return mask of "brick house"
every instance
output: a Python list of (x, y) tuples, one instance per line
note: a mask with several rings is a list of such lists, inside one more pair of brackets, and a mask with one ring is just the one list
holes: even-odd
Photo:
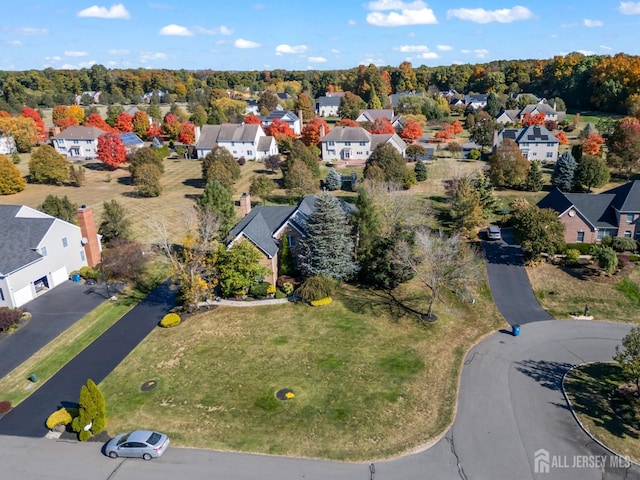
[(570, 243), (599, 243), (604, 237), (613, 236), (640, 239), (640, 181), (635, 180), (598, 194), (588, 193), (565, 193), (556, 188), (536, 204), (541, 208), (550, 208), (558, 212), (558, 217), (565, 227), (565, 242)]

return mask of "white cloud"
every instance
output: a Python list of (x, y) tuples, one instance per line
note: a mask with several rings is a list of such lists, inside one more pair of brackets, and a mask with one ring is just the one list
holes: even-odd
[(327, 62), (327, 59), (323, 57), (318, 57), (314, 56), (312, 57), (308, 57), (308, 59), (307, 60), (312, 63), (323, 63)]
[(349, 19), (347, 23), (349, 24), (347, 25), (353, 26), (357, 25), (357, 22), (355, 20)]
[(467, 49), (463, 49), (462, 48), (461, 53), (466, 54), (471, 53), (471, 50)]
[(435, 59), (439, 58), (439, 55), (435, 52), (423, 52), (417, 57), (424, 59)]
[(602, 45), (598, 46), (603, 50), (609, 51), (613, 50), (613, 48), (608, 46)]
[(476, 58), (486, 58), (486, 56), (490, 53), (489, 50), (485, 49), (474, 49), (474, 53)]
[(130, 53), (130, 51), (126, 49), (110, 49), (107, 51), (108, 55), (126, 55)]
[(331, 49), (331, 52), (336, 55), (340, 54), (341, 53), (340, 50), (336, 49)]
[(363, 65), (371, 65), (369, 64), (378, 65), (384, 65), (385, 61), (384, 60), (380, 58), (376, 59), (372, 58), (366, 58), (361, 61), (357, 63)]
[(115, 4), (108, 9), (105, 7), (95, 5), (82, 10), (77, 13), (77, 17), (93, 17), (107, 19), (130, 19), (130, 14), (126, 9), (123, 4)]
[(590, 50), (586, 50), (580, 49), (576, 51), (586, 56), (594, 55), (597, 53), (595, 52)]
[(62, 58), (59, 56), (54, 56), (48, 57), (50, 56), (46, 57), (45, 56), (45, 60), (50, 61), (60, 61)]
[(517, 5), (509, 9), (487, 10), (483, 8), (469, 8), (449, 9), (447, 12), (447, 18), (456, 18), (467, 21), (484, 24), (493, 22), (504, 23), (510, 23), (514, 21), (525, 20), (532, 18), (533, 14), (528, 8)]
[(259, 43), (252, 41), (239, 38), (234, 43), (235, 48), (246, 49), (257, 48), (261, 46)]
[(453, 50), (453, 47), (448, 45), (437, 45), (437, 47), (436, 48), (441, 51), (449, 51)]
[(423, 52), (428, 52), (429, 50), (428, 46), (422, 45), (404, 45), (402, 46), (394, 48), (399, 51), (404, 53)]
[(583, 22), (586, 27), (601, 27), (603, 24), (603, 22), (599, 20), (584, 19)]
[(158, 35), (169, 36), (193, 36), (193, 33), (185, 27), (178, 25), (174, 24), (170, 24), (161, 28)]
[(64, 64), (59, 67), (60, 69), (67, 70), (72, 70), (85, 68), (89, 68), (97, 63), (95, 62), (97, 61), (90, 61), (88, 62), (81, 62), (77, 64)]
[(48, 29), (44, 28), (40, 29), (38, 28), (24, 27), (20, 29), (19, 28), (19, 32), (24, 35), (43, 35), (48, 34)]
[(13, 40), (11, 41), (7, 41), (6, 44), (10, 46), (21, 46), (24, 44), (19, 40)]
[(221, 26), (208, 29), (203, 27), (196, 27), (196, 30), (200, 33), (210, 35), (231, 35), (233, 32), (233, 30), (222, 24)]
[(618, 9), (622, 15), (636, 15), (640, 14), (640, 2), (634, 2), (628, 1), (630, 2), (621, 2)]
[[(393, 0), (379, 0), (368, 3), (368, 8), (374, 11), (366, 16), (366, 22), (374, 26), (389, 27), (412, 25), (437, 24), (438, 23), (433, 10), (427, 7), (427, 4), (420, 0), (409, 3), (403, 1)], [(387, 13), (380, 12), (389, 10), (400, 10)]]
[(70, 57), (81, 57), (88, 56), (88, 52), (82, 51), (65, 51), (64, 54), (65, 56)]
[(291, 54), (298, 54), (306, 52), (307, 46), (305, 45), (301, 45), (293, 46), (286, 44), (281, 44), (276, 47), (275, 51), (276, 55)]
[(167, 59), (167, 55), (165, 53), (159, 52), (141, 52), (140, 55), (140, 62), (142, 63), (146, 63), (153, 60), (163, 60)]

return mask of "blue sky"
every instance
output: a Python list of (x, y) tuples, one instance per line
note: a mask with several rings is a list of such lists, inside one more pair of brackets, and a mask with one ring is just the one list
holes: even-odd
[(11, 4), (9, 19), (0, 25), (0, 70), (80, 68), (101, 64), (109, 68), (145, 68), (239, 70), (285, 69), (290, 70), (353, 68), (360, 64), (397, 65), (406, 60), (413, 64), (433, 66), (460, 63), (481, 63), (501, 59), (549, 58), (575, 51), (590, 54), (640, 53), (640, 1), (583, 0), (579, 1), (471, 0), (424, 1), (378, 0), (371, 1), (343, 0), (297, 1), (195, 0), (125, 0), (115, 3), (92, 0), (23, 0)]

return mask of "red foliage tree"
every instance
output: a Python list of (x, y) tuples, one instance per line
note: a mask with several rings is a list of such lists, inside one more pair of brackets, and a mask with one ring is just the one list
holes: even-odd
[(544, 123), (545, 128), (546, 128), (550, 131), (556, 130), (558, 127), (558, 125), (556, 121), (554, 120), (546, 120)]
[(118, 135), (114, 133), (106, 133), (98, 137), (97, 156), (104, 164), (113, 169), (115, 169), (126, 161), (127, 151), (122, 141)]
[(582, 150), (584, 154), (593, 155), (600, 155), (601, 151), (601, 145), (604, 144), (604, 140), (601, 136), (594, 132), (592, 132), (584, 139), (582, 146)]
[(375, 134), (391, 134), (396, 133), (394, 128), (389, 120), (383, 117), (376, 118), (371, 127), (370, 133)]
[(92, 113), (87, 119), (84, 123), (85, 126), (91, 126), (99, 128), (106, 132), (110, 132), (113, 130), (100, 115), (96, 113)]
[(162, 132), (170, 139), (175, 141), (178, 137), (180, 132), (181, 124), (177, 117), (173, 113), (169, 113), (164, 117), (164, 121), (162, 125)]
[(162, 132), (159, 126), (151, 125), (147, 130), (145, 134), (147, 140), (150, 140), (156, 137), (162, 138)]
[(535, 125), (540, 126), (544, 125), (545, 121), (545, 114), (541, 112), (533, 115), (529, 113), (524, 113), (522, 120), (522, 125), (526, 127), (527, 126)]
[(250, 115), (245, 116), (244, 121), (245, 124), (262, 124), (262, 123), (261, 119), (257, 116), (252, 114), (248, 114)]
[(423, 132), (421, 125), (415, 120), (407, 120), (405, 127), (400, 134), (403, 139), (408, 140), (412, 142), (421, 137)]
[(461, 121), (460, 120), (456, 120), (454, 121), (453, 121), (451, 125), (452, 125), (454, 135), (458, 134), (462, 132), (463, 132), (463, 125)]
[(360, 127), (360, 124), (354, 120), (347, 118), (343, 118), (345, 119), (342, 119), (336, 123), (336, 126), (355, 127)]
[(284, 137), (296, 138), (296, 136), (292, 129), (287, 123), (282, 121), (278, 119), (274, 119), (267, 129), (266, 134), (272, 136), (278, 141)]
[(305, 145), (310, 146), (317, 145), (319, 144), (323, 134), (326, 135), (330, 129), (328, 123), (321, 118), (317, 117), (311, 121), (305, 124), (302, 130), (301, 135), (301, 139)]
[(564, 131), (560, 131), (559, 133), (554, 136), (559, 140), (560, 144), (561, 145), (565, 145), (569, 143), (568, 137)]
[(8, 111), (0, 110), (0, 118), (7, 118), (11, 116)]
[(451, 124), (447, 124), (445, 123), (439, 131), (434, 134), (434, 138), (439, 140), (440, 141), (448, 140), (454, 137), (455, 136), (454, 132), (454, 128)]
[(133, 117), (127, 113), (123, 112), (118, 115), (114, 123), (114, 128), (119, 132), (124, 133), (133, 131)]
[(185, 144), (189, 144), (190, 145), (195, 143), (195, 126), (193, 123), (189, 123), (185, 122), (181, 126), (180, 132), (178, 138), (179, 141)]
[(26, 106), (22, 108), (22, 117), (32, 118), (34, 121), (36, 129), (36, 134), (40, 140), (46, 140), (45, 130), (45, 126), (43, 121), (39, 113), (35, 109)]
[(56, 119), (55, 125), (59, 127), (61, 131), (64, 131), (67, 127), (78, 125), (78, 120), (74, 117), (63, 117), (57, 120)]

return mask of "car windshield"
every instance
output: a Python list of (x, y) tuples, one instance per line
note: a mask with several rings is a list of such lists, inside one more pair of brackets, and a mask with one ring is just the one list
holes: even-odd
[(121, 445), (122, 444), (128, 440), (129, 434), (126, 434), (118, 440), (117, 445)]
[(489, 230), (490, 230), (491, 233), (499, 233), (500, 231), (499, 227), (495, 226), (491, 226)]
[(147, 441), (147, 443), (151, 445), (155, 445), (159, 442), (161, 438), (161, 434), (155, 432), (151, 434)]

